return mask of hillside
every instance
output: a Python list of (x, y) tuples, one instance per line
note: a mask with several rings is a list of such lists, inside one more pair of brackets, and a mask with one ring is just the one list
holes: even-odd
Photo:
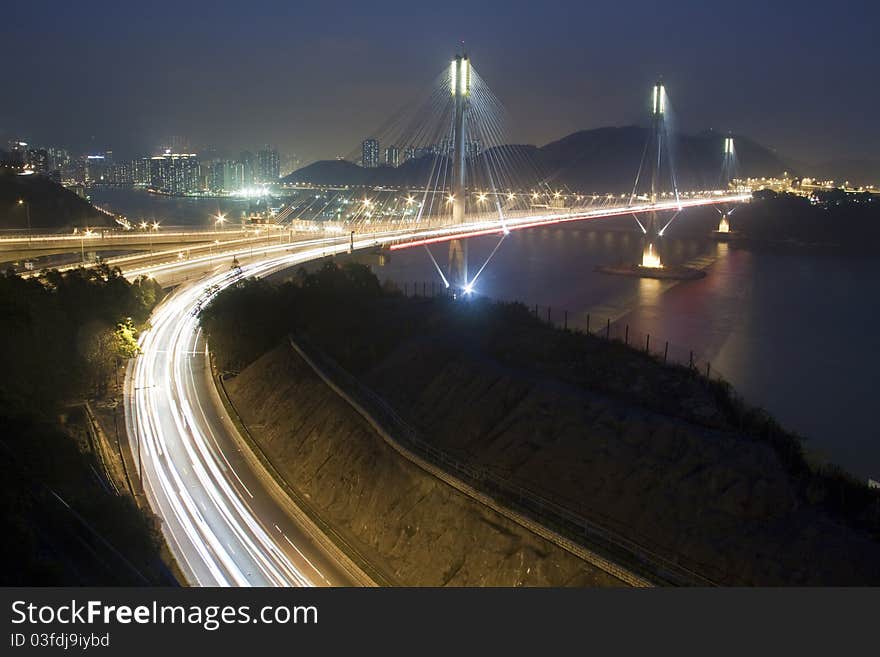
[[(503, 187), (532, 188), (539, 181), (545, 181), (553, 187), (568, 188), (586, 193), (631, 192), (648, 136), (647, 129), (636, 126), (603, 128), (580, 131), (540, 147), (525, 145), (506, 145), (487, 150), (471, 162), (472, 184), (478, 187), (489, 186), (485, 175), (488, 163), (503, 162), (508, 178), (501, 183)], [(365, 169), (353, 163), (338, 160), (315, 162), (287, 176), (284, 182), (307, 182), (316, 184), (417, 186), (427, 180), (434, 165), (434, 157), (424, 157), (406, 162), (399, 167), (382, 167)], [(680, 189), (713, 187), (719, 185), (723, 135), (708, 132), (697, 135), (678, 135), (672, 149)], [(743, 136), (735, 136), (739, 175), (762, 176), (778, 175), (791, 168), (791, 164), (765, 147)], [(661, 185), (668, 185), (669, 175), (665, 169), (661, 172)], [(446, 165), (441, 159), (436, 166), (442, 170)]]
[(6, 171), (0, 170), (0, 229), (7, 230), (26, 231), (28, 226), (26, 208), (17, 202), (21, 199), (30, 205), (30, 221), (33, 230), (46, 232), (63, 231), (77, 227), (110, 225), (112, 222), (108, 216), (98, 211), (87, 201), (47, 178), (35, 175), (23, 176)]

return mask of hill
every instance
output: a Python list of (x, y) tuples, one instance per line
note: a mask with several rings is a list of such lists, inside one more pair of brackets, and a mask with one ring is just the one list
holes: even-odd
[[(649, 130), (638, 126), (625, 126), (578, 131), (541, 147), (529, 145), (507, 145), (490, 148), (473, 160), (470, 167), (477, 187), (490, 185), (484, 172), (498, 169), (497, 163), (502, 162), (507, 179), (495, 182), (499, 187), (533, 187), (539, 181), (545, 181), (554, 187), (561, 187), (586, 193), (631, 192), (645, 148)], [(283, 181), (329, 185), (413, 186), (424, 184), (435, 164), (435, 158), (424, 157), (406, 162), (399, 167), (382, 167), (366, 169), (347, 161), (318, 161), (287, 176)], [(724, 135), (709, 131), (696, 135), (676, 135), (672, 150), (680, 189), (712, 187), (719, 184)], [(739, 174), (749, 176), (769, 176), (792, 170), (791, 163), (771, 150), (746, 137), (735, 135)], [(436, 164), (438, 171), (449, 167), (449, 162), (441, 157)], [(671, 178), (664, 168), (660, 179), (667, 181)]]
[(26, 208), (19, 203), (20, 198), (29, 204), (31, 228), (35, 230), (45, 231), (68, 230), (75, 226), (79, 227), (108, 225), (112, 222), (108, 216), (100, 212), (90, 203), (69, 190), (49, 179), (38, 175), (23, 176), (8, 172), (0, 172), (0, 229), (26, 231), (28, 226)]

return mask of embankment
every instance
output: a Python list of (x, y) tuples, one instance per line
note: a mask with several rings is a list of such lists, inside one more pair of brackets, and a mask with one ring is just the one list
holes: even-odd
[(314, 509), (393, 582), (408, 585), (441, 586), (620, 586), (621, 582), (476, 502), (399, 456), (352, 408), (325, 385), (285, 342), (261, 357), (227, 384), (227, 391), (252, 434), (291, 486), (313, 505)]

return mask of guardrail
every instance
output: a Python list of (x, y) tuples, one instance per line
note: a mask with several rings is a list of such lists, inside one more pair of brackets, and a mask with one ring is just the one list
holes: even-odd
[[(564, 502), (551, 499), (548, 494), (516, 483), (511, 478), (484, 466), (476, 466), (457, 456), (428, 442), (383, 399), (332, 359), (302, 337), (288, 336), (291, 346), (313, 370), (377, 428), (386, 440), (401, 453), (410, 451), (434, 464), (441, 465), (444, 471), (465, 485), (455, 487), (470, 495), (468, 489), (491, 499), (507, 509), (495, 507), (516, 521), (576, 555), (590, 562), (632, 586), (650, 586), (652, 582), (682, 585), (714, 586), (719, 584), (677, 560), (607, 528), (608, 518), (601, 523), (571, 510)], [(587, 543), (604, 553), (613, 555), (613, 563), (582, 543)], [(542, 532), (534, 525), (535, 520), (546, 531)], [(525, 524), (521, 522), (523, 515), (528, 520)], [(448, 483), (456, 484), (445, 477)], [(651, 573), (646, 577), (640, 573)]]

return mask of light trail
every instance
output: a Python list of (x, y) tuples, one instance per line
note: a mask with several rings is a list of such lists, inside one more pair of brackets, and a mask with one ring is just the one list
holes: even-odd
[[(347, 585), (365, 583), (366, 578), (352, 563), (309, 525), (238, 434), (237, 428), (224, 411), (207, 360), (207, 348), (197, 320), (197, 310), (219, 292), (245, 277), (261, 277), (317, 258), (394, 243), (396, 249), (467, 237), (634, 212), (746, 201), (750, 196), (740, 195), (598, 209), (581, 213), (558, 213), (434, 228), (395, 229), (360, 235), (351, 241), (344, 235), (264, 246), (237, 270), (214, 271), (178, 288), (152, 313), (151, 326), (139, 339), (142, 352), (126, 375), (126, 426), (133, 453), (143, 463), (142, 480), (150, 506), (163, 519), (162, 531), (188, 582), (199, 585)], [(125, 276), (168, 274), (200, 267), (214, 267), (216, 255), (125, 270)], [(245, 259), (250, 251), (240, 250), (235, 254)]]
[[(140, 338), (141, 351), (126, 377), (126, 424), (133, 455), (143, 463), (142, 479), (149, 504), (162, 519), (162, 531), (188, 582), (198, 585), (237, 586), (260, 585), (348, 585), (364, 583), (363, 573), (353, 572), (350, 561), (342, 558), (290, 512), (290, 501), (252, 454), (224, 412), (211, 376), (204, 337), (198, 325), (197, 310), (222, 290), (244, 277), (259, 277), (312, 260), (348, 251), (349, 238), (335, 236), (262, 248), (255, 261), (242, 265), (239, 269), (210, 274), (173, 292), (151, 315), (151, 327)], [(196, 259), (125, 271), (126, 276), (163, 273), (211, 263), (211, 258)], [(376, 246), (389, 236), (400, 237), (399, 230), (364, 237), (353, 244), (358, 249)]]
[(424, 237), (406, 240), (401, 239), (389, 246), (392, 251), (450, 241), (454, 239), (464, 239), (556, 224), (618, 216), (628, 214), (638, 214), (655, 211), (674, 210), (679, 211), (685, 208), (713, 205), (721, 203), (737, 203), (748, 202), (751, 198), (751, 194), (737, 194), (733, 195), (675, 200), (653, 204), (640, 204), (561, 213), (554, 213), (517, 218), (506, 218), (504, 222), (496, 221), (470, 222), (458, 225), (452, 225), (433, 230), (424, 231)]
[[(210, 394), (212, 383), (195, 309), (218, 291), (240, 280), (238, 272), (226, 271), (204, 278), (173, 293), (152, 315), (150, 328), (141, 338), (142, 355), (136, 359), (127, 383), (126, 420), (134, 455), (141, 449), (144, 487), (151, 506), (163, 520), (162, 530), (188, 582), (200, 585), (302, 585), (359, 583), (355, 577), (339, 564), (293, 519), (280, 501), (268, 474), (260, 471), (242, 454), (247, 448), (236, 441), (235, 429)], [(295, 253), (273, 256), (241, 267), (242, 275), (255, 276), (348, 249), (348, 241), (339, 245), (337, 237), (326, 243), (295, 248)]]

